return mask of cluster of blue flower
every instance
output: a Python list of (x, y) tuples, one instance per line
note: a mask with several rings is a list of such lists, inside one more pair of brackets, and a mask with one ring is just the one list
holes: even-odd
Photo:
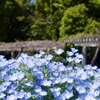
[[(17, 60), (13, 59), (6, 60), (2, 54), (0, 57), (0, 100), (48, 100), (46, 99), (51, 100), (100, 100), (100, 69), (96, 66), (87, 65), (83, 66), (79, 66), (78, 64), (82, 62), (83, 55), (78, 53), (78, 50), (74, 48), (71, 48), (71, 51), (67, 51), (66, 53), (68, 56), (65, 60), (69, 63), (68, 65), (64, 65), (62, 62), (58, 61), (52, 61), (53, 55), (51, 54), (46, 54), (44, 51), (40, 50), (39, 53), (38, 53), (33, 56), (29, 56), (29, 55), (25, 53), (21, 53), (20, 57)], [(53, 51), (59, 56), (65, 51), (61, 49), (57, 49)], [(70, 65), (72, 64), (70, 63), (74, 63), (74, 67)]]

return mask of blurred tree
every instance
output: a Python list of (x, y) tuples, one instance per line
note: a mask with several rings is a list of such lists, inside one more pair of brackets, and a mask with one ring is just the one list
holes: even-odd
[(88, 20), (86, 12), (88, 10), (85, 6), (84, 4), (79, 4), (72, 7), (70, 7), (64, 12), (64, 16), (62, 17), (61, 24), (62, 26), (60, 28), (60, 36), (63, 36), (64, 38), (65, 34), (69, 35), (80, 32), (83, 32), (87, 23), (87, 18)]
[(58, 40), (59, 38), (59, 31), (60, 21), (62, 17), (63, 13), (63, 7), (62, 0), (36, 0), (35, 5), (35, 16), (33, 16), (31, 20), (32, 20), (32, 24), (28, 35), (29, 35), (30, 39), (29, 37), (30, 41), (32, 39), (36, 39), (34, 40), (39, 39), (43, 40), (45, 39), (54, 40)]
[(31, 2), (31, 0), (2, 0), (0, 3), (0, 12), (0, 41), (11, 42), (18, 40), (46, 40), (44, 39), (53, 40), (58, 40), (61, 38), (75, 34), (79, 33), (87, 33), (87, 34), (91, 33), (95, 34), (100, 34), (100, 13), (99, 15), (100, 9), (100, 0), (73, 0), (34, 0), (34, 3)]
[(28, 0), (2, 0), (0, 3), (0, 9), (3, 9), (1, 10), (0, 11), (0, 41), (11, 42), (18, 40), (25, 40), (27, 38), (26, 35), (25, 35), (28, 29), (28, 23), (27, 19), (28, 11), (28, 7), (26, 7), (26, 4), (30, 1)]
[(87, 35), (92, 33), (93, 34), (99, 34), (100, 36), (100, 14), (97, 12), (100, 12), (100, 0), (83, 0), (85, 1), (79, 0), (74, 0), (76, 1), (70, 0), (64, 0), (63, 4), (65, 4), (63, 5), (67, 7), (66, 8), (63, 16), (61, 20), (61, 25), (59, 29), (60, 31), (60, 37), (64, 38), (65, 37), (71, 36), (71, 35), (79, 33), (78, 34), (84, 33), (82, 34), (87, 34)]

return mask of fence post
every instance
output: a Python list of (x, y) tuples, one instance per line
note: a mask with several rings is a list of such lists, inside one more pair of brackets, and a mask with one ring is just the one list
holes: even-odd
[(82, 61), (82, 64), (85, 65), (86, 63), (86, 57), (87, 59), (86, 54), (87, 56), (86, 46), (83, 46), (82, 49), (82, 53), (84, 57)]

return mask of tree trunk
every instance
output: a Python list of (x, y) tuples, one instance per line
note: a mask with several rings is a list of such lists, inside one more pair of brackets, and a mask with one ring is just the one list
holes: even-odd
[(99, 45), (96, 49), (95, 53), (93, 59), (92, 57), (91, 65), (93, 65), (97, 57), (98, 52), (99, 52), (100, 47)]

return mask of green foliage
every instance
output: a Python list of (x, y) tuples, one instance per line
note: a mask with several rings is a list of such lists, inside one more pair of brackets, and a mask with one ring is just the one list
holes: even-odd
[(26, 0), (5, 0), (0, 3), (0, 7), (2, 10), (0, 12), (0, 23), (1, 21), (0, 26), (0, 37), (3, 37), (1, 38), (0, 39), (0, 41), (8, 42), (12, 42), (18, 40), (22, 40), (23, 38), (23, 41), (26, 37), (26, 35), (25, 35), (28, 28), (27, 24), (28, 25), (29, 24), (25, 21), (27, 20), (27, 16), (25, 15), (29, 12), (26, 12), (26, 9), (24, 5), (25, 5), (24, 2)]
[(32, 23), (35, 23), (33, 24), (32, 24), (28, 34), (31, 40), (32, 39), (36, 40), (38, 39), (42, 40), (46, 39), (51, 40), (58, 40), (59, 38), (59, 30), (60, 22), (63, 12), (63, 7), (62, 0), (36, 0), (35, 8), (35, 12), (33, 18), (31, 18)]
[(100, 22), (95, 21), (97, 20), (88, 19), (88, 23), (85, 29), (85, 32), (88, 33), (99, 33), (100, 34), (99, 30), (100, 28)]
[(84, 4), (79, 4), (77, 5), (76, 5), (67, 9), (65, 12), (63, 18), (62, 16), (61, 24), (62, 26), (60, 28), (60, 36), (65, 36), (65, 34), (69, 34), (70, 35), (75, 33), (82, 32), (84, 30), (87, 23), (87, 19), (86, 12), (88, 10), (85, 6)]
[(44, 40), (46, 39), (51, 40), (55, 40), (64, 41), (65, 38), (67, 38), (72, 35), (81, 34), (81, 33), (84, 34), (100, 34), (100, 0), (56, 0), (35, 0), (34, 3), (29, 3), (32, 1), (28, 0), (4, 0), (0, 2), (0, 9), (2, 9), (0, 12), (0, 41), (11, 42), (18, 40), (20, 41), (31, 40)]
[(64, 13), (64, 15), (61, 20), (61, 25), (59, 29), (60, 31), (60, 38), (68, 37), (73, 35), (74, 33), (74, 35), (79, 34), (88, 34), (86, 35), (93, 34), (100, 34), (99, 29), (100, 31), (100, 15), (98, 13), (100, 10), (100, 1), (98, 0), (87, 0), (83, 1), (79, 0), (75, 2), (72, 3), (72, 0), (65, 0), (68, 1), (67, 8)]

